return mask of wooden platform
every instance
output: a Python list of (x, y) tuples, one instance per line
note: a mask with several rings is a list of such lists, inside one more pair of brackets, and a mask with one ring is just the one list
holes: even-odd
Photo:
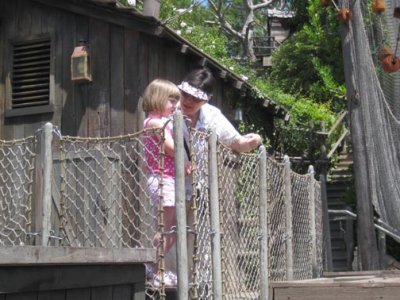
[(40, 299), (65, 300), (145, 300), (145, 268), (144, 263), (155, 261), (155, 249), (123, 249), (81, 248), (59, 247), (21, 246), (19, 247), (0, 247), (0, 300), (14, 299), (19, 300), (36, 300)]
[(308, 280), (283, 282), (271, 282), (270, 287), (269, 300), (331, 300), (335, 299), (342, 300), (375, 300), (379, 299), (386, 300), (395, 300), (400, 299), (400, 271), (378, 271), (376, 272), (348, 272), (330, 273), (324, 274), (324, 278)]

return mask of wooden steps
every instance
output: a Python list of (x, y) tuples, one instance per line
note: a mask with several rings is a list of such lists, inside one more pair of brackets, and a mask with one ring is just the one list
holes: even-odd
[[(341, 151), (335, 164), (335, 167), (330, 170), (327, 183), (327, 188), (328, 210), (344, 210), (349, 209), (347, 202), (352, 188), (352, 181), (353, 177), (352, 168), (353, 162), (351, 149), (346, 145)], [(331, 214), (329, 223), (330, 227), (331, 241), (332, 257), (333, 271), (352, 271), (352, 266), (353, 255), (354, 237), (353, 220), (344, 218), (343, 216)]]

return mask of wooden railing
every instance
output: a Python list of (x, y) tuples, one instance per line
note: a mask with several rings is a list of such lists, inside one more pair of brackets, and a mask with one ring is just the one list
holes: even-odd
[(266, 36), (262, 37), (254, 37), (253, 40), (253, 46), (255, 54), (258, 57), (267, 56), (271, 56), (274, 50), (279, 47), (280, 43), (272, 36)]

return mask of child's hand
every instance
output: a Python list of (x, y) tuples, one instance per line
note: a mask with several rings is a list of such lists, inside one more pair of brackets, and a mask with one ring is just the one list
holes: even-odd
[(190, 175), (192, 172), (192, 166), (190, 161), (185, 161), (184, 164), (184, 169), (185, 175)]

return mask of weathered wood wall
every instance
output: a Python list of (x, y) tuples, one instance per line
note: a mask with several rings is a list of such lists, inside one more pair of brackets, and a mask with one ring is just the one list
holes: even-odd
[[(0, 113), (2, 117), (0, 125), (1, 139), (21, 138), (31, 135), (46, 122), (50, 121), (59, 127), (63, 135), (91, 136), (96, 137), (131, 133), (141, 129), (141, 120), (138, 108), (138, 100), (147, 84), (155, 78), (166, 78), (178, 84), (186, 73), (197, 65), (199, 58), (180, 53), (180, 45), (161, 37), (145, 33), (142, 27), (138, 30), (133, 26), (123, 26), (127, 22), (113, 21), (112, 17), (105, 18), (103, 12), (90, 11), (87, 15), (84, 7), (75, 13), (68, 11), (68, 3), (65, 10), (47, 5), (45, 1), (20, 0), (10, 1), (0, 0), (0, 77)], [(51, 80), (54, 84), (54, 98), (50, 99), (54, 107), (54, 112), (4, 118), (4, 113), (7, 108), (7, 90), (5, 81), (10, 72), (11, 44), (13, 40), (20, 40), (48, 34), (52, 42), (52, 62), (54, 66)], [(87, 41), (90, 45), (93, 82), (80, 84), (73, 83), (70, 79), (70, 57), (74, 48), (81, 39)], [(231, 106), (230, 101), (238, 98), (239, 92), (218, 77), (214, 104), (224, 109)], [(226, 97), (229, 88), (229, 96), (235, 96), (228, 101)], [(132, 15), (128, 18), (136, 18)], [(116, 20), (120, 17), (116, 15)]]
[(0, 299), (33, 300), (41, 299), (86, 300), (145, 300), (145, 275), (144, 265), (85, 265), (47, 265), (39, 267), (37, 266), (14, 266), (0, 267)]

